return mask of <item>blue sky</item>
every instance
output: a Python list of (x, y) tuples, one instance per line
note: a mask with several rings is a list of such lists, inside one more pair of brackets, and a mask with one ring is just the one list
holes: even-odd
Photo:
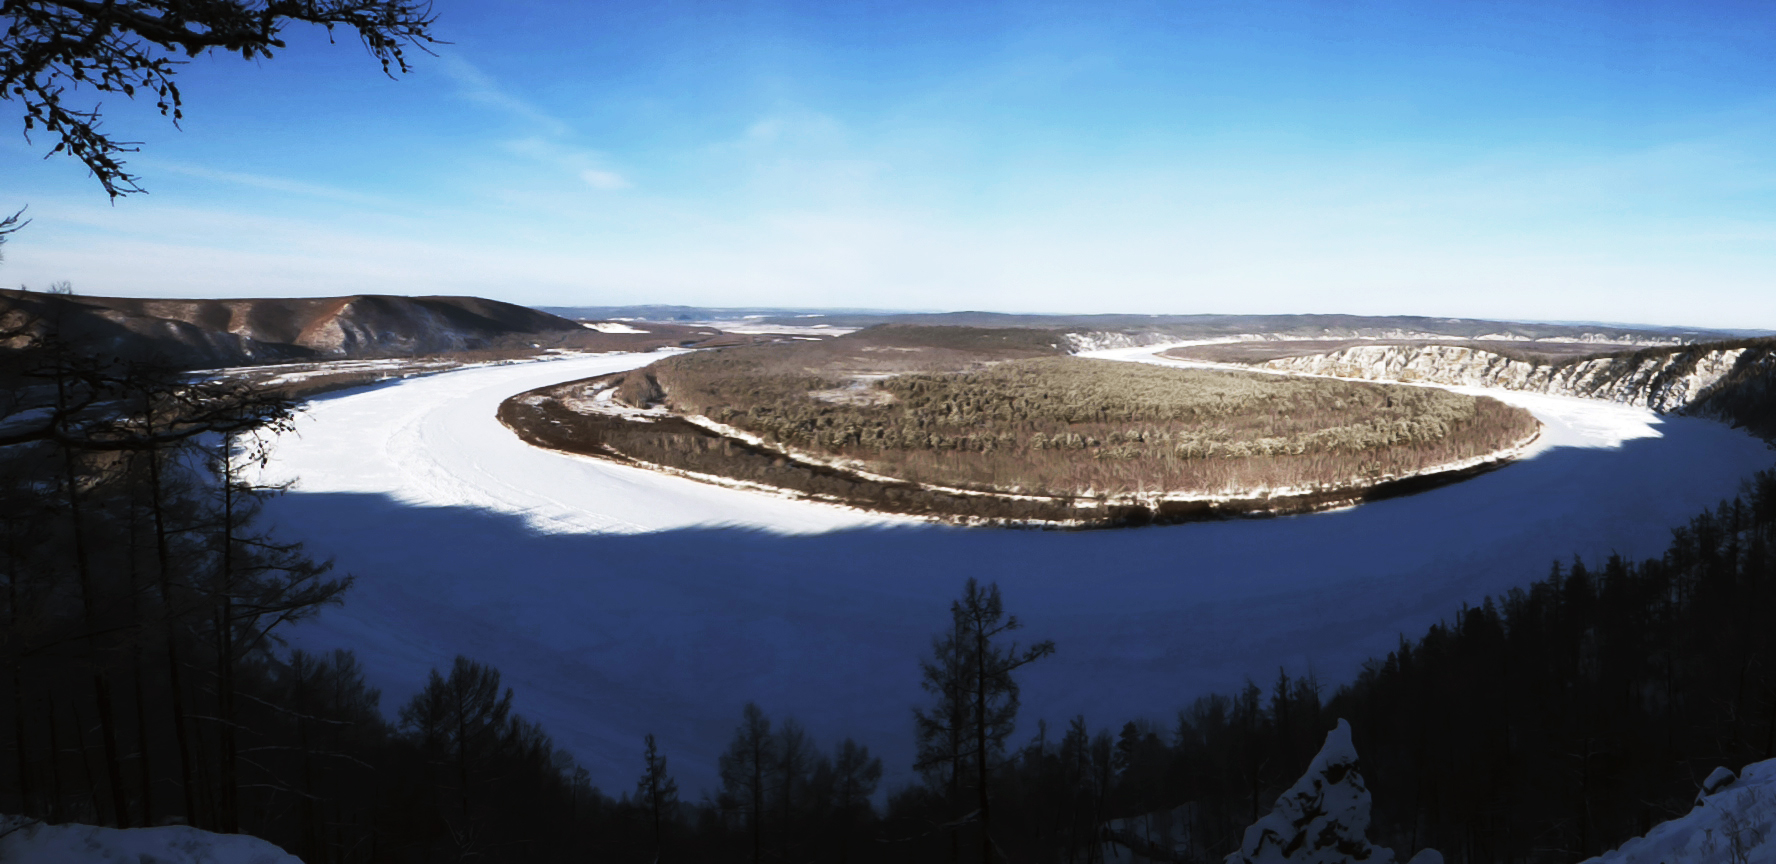
[(268, 62), (200, 56), (180, 73), (188, 119), (177, 130), (146, 106), (106, 100), (107, 129), (144, 145), (130, 161), (151, 193), (111, 203), (79, 164), (12, 135), (0, 139), (0, 203), (28, 204), (35, 222), (7, 246), (0, 282), (40, 287), (65, 278), (81, 293), (141, 296), (472, 294), (531, 304), (687, 303), (1067, 312), (1357, 312), (1776, 328), (1776, 9), (1753, 2), (1016, 2), (443, 2), (437, 4), (437, 57), (414, 53), (415, 73), (389, 81), (356, 43), (292, 29), (289, 48)]

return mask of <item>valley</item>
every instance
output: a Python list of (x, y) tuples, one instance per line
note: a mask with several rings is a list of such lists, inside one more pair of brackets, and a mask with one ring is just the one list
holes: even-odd
[(496, 665), (523, 694), (526, 714), (541, 721), (605, 783), (623, 783), (634, 740), (651, 730), (672, 747), (683, 784), (712, 784), (715, 757), (739, 706), (750, 699), (801, 720), (815, 736), (866, 739), (896, 773), (910, 763), (906, 707), (919, 699), (917, 657), (954, 586), (969, 575), (1001, 583), (1030, 627), (1066, 647), (1030, 672), (1025, 699), (1030, 718), (1165, 716), (1196, 694), (1223, 691), (1279, 665), (1334, 681), (1465, 603), (1510, 589), (1558, 560), (1658, 554), (1674, 525), (1736, 491), (1742, 478), (1772, 463), (1764, 442), (1717, 422), (1591, 399), (1498, 390), (1486, 392), (1534, 414), (1544, 432), (1522, 460), (1462, 483), (1349, 509), (1273, 520), (1211, 522), (1108, 532), (969, 530), (749, 489), (730, 488), (526, 445), (494, 416), (513, 393), (643, 367), (658, 356), (618, 354), (471, 368), (318, 399), (279, 446), (262, 480), (297, 482), (266, 511), (282, 531), (359, 577), (350, 603), (290, 632), (293, 644), (319, 649), (352, 644), (390, 703), (404, 699), (436, 658), (462, 652)]

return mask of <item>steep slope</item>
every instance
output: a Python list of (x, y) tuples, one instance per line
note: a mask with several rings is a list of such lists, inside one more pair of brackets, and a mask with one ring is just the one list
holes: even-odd
[(1600, 399), (1671, 413), (1684, 413), (1724, 420), (1768, 437), (1776, 431), (1776, 401), (1769, 398), (1776, 386), (1776, 340), (1761, 339), (1698, 344), (1552, 361), (1524, 359), (1476, 347), (1452, 345), (1381, 344), (1349, 347), (1325, 353), (1269, 359), (1252, 365), (1272, 370), (1374, 380), (1480, 386)]
[(282, 360), (323, 359), (418, 354), (516, 346), (543, 339), (558, 341), (593, 332), (579, 323), (517, 305), (471, 297), (402, 297), (374, 295), (326, 298), (274, 298), (211, 300), (170, 300), (52, 295), (0, 290), (0, 333), (13, 336), (5, 345), (17, 344), (23, 334), (41, 334), (52, 329), (101, 351), (126, 356), (159, 356), (183, 367), (223, 366)]
[(1740, 777), (1724, 767), (1718, 769), (1707, 779), (1692, 811), (1681, 817), (1659, 824), (1642, 837), (1631, 840), (1615, 850), (1589, 860), (1584, 864), (1712, 864), (1719, 861), (1735, 864), (1776, 864), (1776, 759), (1747, 765)]

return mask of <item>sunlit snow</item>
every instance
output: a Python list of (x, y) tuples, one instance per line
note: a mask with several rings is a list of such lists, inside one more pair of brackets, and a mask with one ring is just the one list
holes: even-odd
[(1773, 463), (1763, 442), (1716, 423), (1583, 400), (1488, 391), (1535, 412), (1548, 427), (1535, 457), (1468, 481), (1414, 496), (1302, 517), (1085, 532), (944, 527), (705, 484), (528, 447), (495, 420), (500, 400), (528, 388), (648, 363), (659, 355), (608, 355), (524, 365), (471, 368), (321, 399), (279, 448), (268, 477), (299, 482), (267, 511), (284, 532), (359, 577), (346, 606), (292, 632), (308, 648), (354, 647), (391, 710), (457, 652), (497, 666), (517, 690), (519, 710), (540, 721), (612, 791), (634, 782), (643, 734), (655, 732), (687, 790), (713, 785), (715, 759), (749, 699), (775, 717), (796, 716), (823, 742), (849, 734), (885, 757), (891, 782), (908, 779), (913, 736), (910, 707), (922, 701), (917, 662), (967, 577), (999, 582), (1030, 639), (1054, 638), (1059, 652), (1026, 672), (1020, 741), (1042, 716), (1056, 724), (1079, 712), (1096, 726), (1145, 715), (1165, 722), (1194, 696), (1276, 676), (1279, 665), (1336, 684), (1364, 660), (1467, 604), (1544, 575), (1553, 559), (1660, 553), (1672, 527), (1736, 491), (1742, 478)]

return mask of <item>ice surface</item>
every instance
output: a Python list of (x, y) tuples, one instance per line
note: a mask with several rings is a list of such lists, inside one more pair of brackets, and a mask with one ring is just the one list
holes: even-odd
[(303, 864), (300, 860), (266, 841), (251, 836), (217, 834), (183, 826), (129, 829), (116, 829), (76, 824), (50, 825), (24, 822), (16, 817), (0, 817), (0, 861), (34, 864)]
[(1023, 731), (1082, 712), (1096, 726), (1144, 716), (1165, 721), (1195, 696), (1273, 677), (1279, 665), (1341, 683), (1365, 660), (1473, 601), (1544, 576), (1552, 559), (1661, 553), (1673, 526), (1736, 492), (1740, 479), (1773, 463), (1763, 442), (1719, 424), (1597, 402), (1501, 392), (1488, 394), (1532, 409), (1549, 425), (1535, 458), (1419, 495), (1302, 517), (1085, 532), (949, 528), (714, 486), (528, 447), (493, 417), (501, 399), (528, 388), (648, 363), (659, 355), (606, 356), (470, 369), (372, 387), (318, 401), (273, 461), (272, 476), (301, 478), (298, 488), (266, 511), (286, 532), (359, 577), (346, 605), (292, 632), (299, 645), (357, 649), (389, 712), (422, 685), (426, 671), (460, 652), (499, 667), (518, 694), (518, 706), (575, 753), (605, 789), (626, 789), (639, 769), (642, 735), (654, 732), (687, 790), (713, 786), (716, 758), (750, 699), (775, 717), (794, 715), (822, 742), (851, 735), (885, 758), (889, 785), (911, 778), (912, 706), (922, 702), (917, 663), (968, 576), (998, 582), (1029, 639), (1054, 638), (1059, 650), (1023, 675)]

